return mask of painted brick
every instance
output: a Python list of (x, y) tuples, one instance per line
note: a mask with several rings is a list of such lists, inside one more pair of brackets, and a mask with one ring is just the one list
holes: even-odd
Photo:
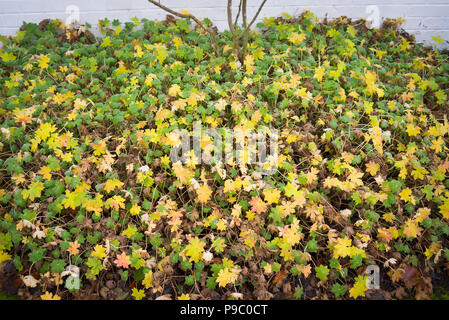
[[(439, 35), (446, 40), (449, 40), (449, 0), (324, 0), (320, 1), (312, 0), (268, 0), (257, 21), (261, 21), (264, 17), (281, 15), (281, 13), (286, 12), (294, 16), (299, 14), (307, 8), (320, 18), (333, 18), (343, 15), (352, 18), (368, 18), (367, 6), (377, 6), (381, 20), (387, 17), (401, 17), (407, 19), (403, 26), (405, 30), (416, 34), (417, 40), (432, 44), (431, 38), (435, 35)], [(163, 20), (167, 13), (153, 5), (146, 0), (9, 0), (0, 0), (0, 34), (13, 35), (21, 25), (23, 21), (36, 23), (46, 18), (66, 20), (71, 13), (65, 11), (69, 5), (75, 5), (79, 10), (79, 17), (81, 22), (88, 22), (94, 26), (97, 24), (98, 19), (108, 18), (126, 21), (135, 16), (142, 18)], [(209, 17), (221, 31), (227, 28), (226, 11), (227, 0), (160, 0), (161, 3), (175, 10), (186, 9), (201, 18)], [(262, 0), (248, 0), (248, 18), (252, 18)], [(236, 15), (238, 8), (238, 0), (233, 0), (233, 14)]]

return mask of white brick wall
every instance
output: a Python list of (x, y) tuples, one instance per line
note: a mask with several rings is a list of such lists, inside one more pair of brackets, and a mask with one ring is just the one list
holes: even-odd
[[(295, 16), (307, 8), (321, 18), (327, 16), (331, 18), (343, 15), (352, 18), (369, 18), (371, 13), (367, 10), (368, 6), (377, 6), (381, 20), (387, 17), (401, 17), (405, 19), (404, 29), (411, 33), (415, 34), (418, 41), (423, 41), (428, 44), (434, 44), (431, 37), (439, 35), (445, 40), (449, 40), (449, 0), (298, 0), (268, 0), (259, 18), (270, 16), (279, 16), (283, 11)], [(166, 13), (146, 0), (0, 0), (0, 35), (14, 35), (24, 21), (37, 23), (46, 18), (66, 20), (70, 15), (70, 11), (65, 11), (69, 5), (76, 5), (79, 9), (79, 18), (81, 23), (88, 22), (95, 26), (99, 19), (107, 18), (111, 19), (119, 19), (124, 22), (135, 16), (140, 18), (157, 19), (161, 20), (165, 18)], [(175, 10), (186, 9), (198, 17), (209, 17), (221, 29), (226, 28), (226, 0), (160, 0), (160, 2)], [(248, 0), (250, 18), (256, 10), (261, 0)], [(238, 0), (234, 0), (234, 15), (237, 11)], [(444, 47), (449, 47), (448, 43), (444, 43)]]

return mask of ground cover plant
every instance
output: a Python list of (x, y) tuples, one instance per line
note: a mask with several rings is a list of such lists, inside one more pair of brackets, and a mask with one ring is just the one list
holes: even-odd
[[(156, 21), (134, 19), (124, 24), (104, 19), (98, 25), (104, 37), (97, 39), (88, 31), (89, 25), (70, 29), (58, 20), (43, 20), (39, 25), (26, 22), (15, 37), (4, 38), (0, 58), (0, 288), (5, 294), (31, 299), (429, 299), (447, 289), (449, 262), (449, 178), (447, 101), (449, 61), (447, 53), (426, 48), (400, 29), (400, 20), (387, 20), (378, 31), (366, 29), (364, 21), (352, 21), (344, 17), (320, 23), (308, 10), (298, 17), (265, 18), (248, 36), (247, 54), (239, 60), (233, 54), (232, 35), (228, 30), (215, 35), (222, 51), (218, 56), (207, 33), (187, 19)], [(205, 166), (192, 156), (187, 164), (172, 163), (168, 154), (179, 138), (172, 133), (177, 129), (191, 131), (196, 120), (210, 128), (252, 129), (275, 128), (279, 131), (279, 153), (274, 174), (262, 176), (260, 166), (231, 162)], [(372, 264), (380, 267), (380, 289), (369, 288), (365, 271)], [(209, 147), (212, 137), (202, 136), (202, 148)]]

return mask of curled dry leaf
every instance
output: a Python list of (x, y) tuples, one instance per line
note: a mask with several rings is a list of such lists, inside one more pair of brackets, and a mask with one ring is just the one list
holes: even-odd
[(23, 283), (28, 287), (35, 288), (39, 282), (39, 281), (35, 279), (32, 275), (26, 275), (28, 276), (23, 276), (22, 279)]

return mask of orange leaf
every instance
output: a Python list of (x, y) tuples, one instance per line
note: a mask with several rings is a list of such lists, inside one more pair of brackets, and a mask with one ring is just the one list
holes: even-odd
[(274, 278), (273, 283), (275, 285), (281, 280), (287, 276), (287, 272), (284, 270), (280, 270), (276, 275)]

